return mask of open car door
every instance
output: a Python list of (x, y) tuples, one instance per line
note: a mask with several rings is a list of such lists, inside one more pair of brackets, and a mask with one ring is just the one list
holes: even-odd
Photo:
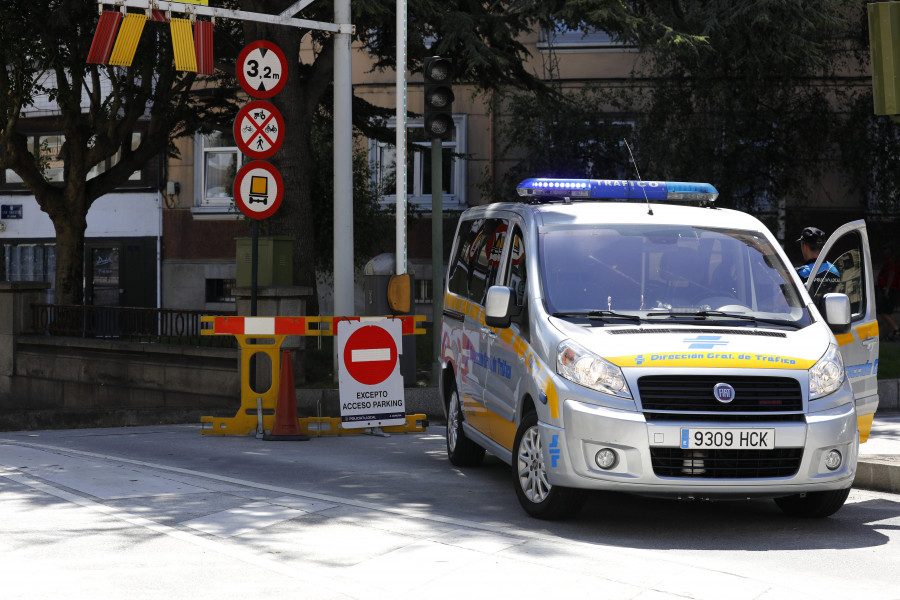
[[(839, 227), (828, 239), (814, 265), (806, 285), (818, 307), (824, 294), (833, 292), (844, 293), (849, 297), (851, 306), (851, 328), (849, 332), (836, 335), (844, 363), (846, 374), (850, 381), (855, 399), (860, 439), (861, 443), (867, 441), (878, 404), (877, 374), (879, 351), (879, 335), (876, 313), (873, 269), (866, 228), (864, 220), (857, 220)], [(828, 261), (834, 268), (829, 270), (828, 264), (820, 274), (824, 261)], [(834, 275), (835, 268), (839, 276), (839, 282)]]

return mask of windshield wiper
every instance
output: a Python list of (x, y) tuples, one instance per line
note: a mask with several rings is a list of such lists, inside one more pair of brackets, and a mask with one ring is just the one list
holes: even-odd
[(590, 311), (584, 311), (554, 312), (551, 316), (559, 318), (579, 318), (598, 319), (602, 320), (607, 318), (614, 319), (620, 319), (638, 322), (642, 321), (640, 316), (625, 314), (609, 310), (592, 310)]
[(701, 320), (710, 317), (722, 317), (776, 325), (787, 326), (800, 330), (803, 326), (799, 323), (784, 320), (772, 319), (737, 313), (733, 313), (716, 310), (702, 310), (700, 311), (678, 312), (669, 312), (659, 311), (647, 313), (646, 317), (687, 318), (691, 318)]

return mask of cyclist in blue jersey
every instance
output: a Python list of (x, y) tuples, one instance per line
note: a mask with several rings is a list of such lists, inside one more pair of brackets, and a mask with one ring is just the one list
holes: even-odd
[[(801, 253), (805, 262), (796, 270), (805, 284), (810, 277), (813, 266), (819, 255), (826, 240), (826, 234), (821, 230), (815, 227), (804, 228), (798, 241), (801, 246)], [(822, 262), (814, 280), (813, 293), (826, 291), (840, 283), (841, 279), (839, 270), (831, 263), (826, 260)], [(822, 289), (824, 284), (826, 289)]]

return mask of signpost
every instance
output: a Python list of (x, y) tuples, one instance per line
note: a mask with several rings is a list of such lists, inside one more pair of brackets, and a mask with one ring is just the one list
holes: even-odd
[[(236, 204), (243, 214), (251, 219), (251, 282), (250, 315), (257, 316), (258, 247), (259, 220), (272, 216), (280, 206), (284, 195), (284, 185), (279, 172), (271, 164), (256, 160), (243, 166), (234, 178), (233, 195)], [(240, 53), (237, 63), (237, 77), (242, 88), (251, 96), (257, 98), (270, 98), (282, 90), (287, 81), (288, 65), (284, 53), (273, 43), (261, 40), (249, 43)], [(278, 110), (267, 102), (254, 101), (243, 107), (237, 115), (233, 128), (236, 143), (245, 155), (258, 159), (270, 157), (280, 148), (284, 134), (284, 122)], [(255, 386), (255, 354), (251, 359), (251, 388)]]
[(281, 146), (284, 139), (284, 121), (280, 112), (270, 103), (263, 101), (253, 101), (241, 108), (235, 119), (233, 127), (234, 139), (242, 153), (254, 159), (263, 159), (271, 157)]
[(342, 321), (338, 327), (339, 388), (342, 428), (374, 428), (405, 423), (406, 415), (403, 385), (398, 356), (402, 351), (402, 322), (398, 319), (382, 319), (378, 320)]

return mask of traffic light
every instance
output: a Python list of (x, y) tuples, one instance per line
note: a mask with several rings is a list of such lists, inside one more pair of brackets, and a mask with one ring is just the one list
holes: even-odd
[(453, 63), (451, 59), (440, 57), (430, 57), (425, 59), (423, 71), (424, 77), (424, 124), (426, 136), (430, 138), (450, 139), (454, 129), (454, 124), (452, 114), (452, 104), (454, 97), (452, 90)]

